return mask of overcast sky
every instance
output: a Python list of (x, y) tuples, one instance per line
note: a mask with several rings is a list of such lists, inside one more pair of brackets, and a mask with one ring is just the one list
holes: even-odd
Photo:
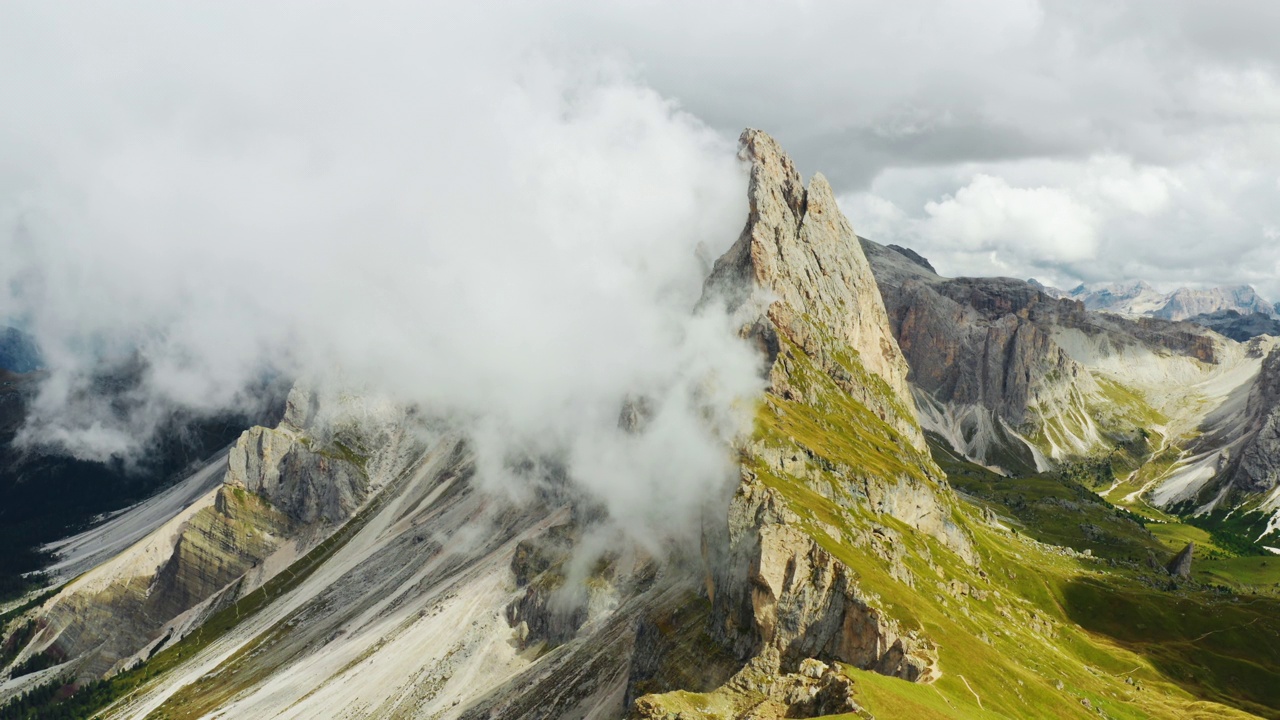
[(747, 124), (769, 130), (795, 156), (805, 174), (821, 171), (833, 182), (856, 229), (875, 240), (912, 245), (948, 274), (1003, 274), (1062, 283), (1142, 278), (1161, 286), (1252, 282), (1267, 298), (1280, 299), (1280, 42), (1280, 2), (958, 0), (949, 2), (760, 2), (598, 3), (562, 6), (562, 34), (629, 57), (644, 80), (725, 134)]

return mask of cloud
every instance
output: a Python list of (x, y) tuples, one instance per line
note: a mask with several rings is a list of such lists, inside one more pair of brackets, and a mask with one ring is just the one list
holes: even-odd
[[(110, 11), (100, 6), (10, 5), (0, 27), (0, 87), (8, 98), (0, 118), (0, 316), (20, 317), (41, 342), (50, 371), (25, 436), (93, 459), (136, 452), (152, 428), (177, 407), (205, 413), (253, 402), (249, 388), (266, 373), (341, 377), (354, 388), (414, 403), (471, 424), (494, 474), (512, 451), (561, 458), (574, 480), (647, 529), (684, 523), (700, 497), (728, 477), (727, 438), (742, 428), (742, 400), (758, 392), (757, 360), (722, 313), (693, 314), (705, 268), (694, 252), (701, 242), (717, 255), (734, 241), (746, 215), (746, 179), (731, 142), (643, 83), (616, 57), (551, 41), (524, 9), (462, 4), (309, 5), (303, 10), (233, 2), (180, 7), (156, 2)], [(87, 392), (95, 369), (143, 359), (146, 373), (125, 414)], [(656, 413), (649, 430), (635, 437), (616, 428), (622, 402), (633, 393), (652, 397)]]
[(1095, 257), (1097, 249), (1097, 228), (1093, 210), (1058, 187), (1014, 188), (1001, 178), (980, 174), (953, 196), (927, 203), (924, 209), (928, 217), (923, 231), (933, 237), (944, 238), (965, 249), (976, 251), (989, 251), (997, 249), (1016, 249), (1019, 254), (1049, 262), (1071, 262)]
[[(1252, 282), (1272, 297), (1280, 297), (1274, 270), (1278, 257), (1264, 229), (1280, 226), (1274, 168), (1280, 165), (1280, 81), (1279, 10), (1268, 3), (1155, 0), (1105, 4), (1050, 0), (996, 0), (899, 3), (812, 1), (804, 2), (690, 3), (557, 3), (555, 9), (566, 36), (582, 37), (634, 59), (646, 81), (724, 132), (746, 124), (767, 129), (787, 147), (805, 173), (822, 171), (845, 198), (871, 192), (895, 204), (908, 216), (924, 217), (926, 205), (956, 198), (980, 173), (1003, 180), (1011, 189), (1062, 192), (1093, 212), (1098, 252), (1092, 265), (1060, 266), (1076, 242), (1039, 260), (975, 247), (962, 256), (952, 243), (929, 244), (929, 237), (879, 236), (888, 242), (921, 242), (927, 255), (954, 258), (953, 271), (1023, 275), (1051, 271), (1068, 278), (1107, 279), (1123, 271), (1162, 285)], [(1108, 161), (1123, 178), (1139, 167), (1152, 185), (1122, 190), (1130, 199), (1093, 197), (1077, 180)], [(1163, 198), (1156, 182), (1185, 185)], [(853, 213), (851, 221), (864, 230), (873, 219)], [(1105, 195), (1109, 178), (1098, 177), (1096, 192)], [(1111, 205), (1132, 202), (1127, 218)], [(912, 188), (898, 192), (904, 175), (912, 177)], [(1040, 235), (1026, 240), (1031, 247), (1044, 248)], [(1023, 193), (1033, 203), (1047, 194)]]
[(944, 274), (1030, 276), (1068, 288), (1078, 283), (1145, 279), (1167, 290), (1182, 284), (1201, 286), (1238, 282), (1256, 285), (1265, 296), (1280, 297), (1280, 285), (1273, 271), (1280, 258), (1280, 248), (1266, 240), (1271, 212), (1264, 200), (1270, 193), (1271, 176), (1241, 171), (1224, 163), (1170, 167), (1141, 165), (1124, 156), (1102, 155), (1083, 160), (1041, 160), (968, 164), (944, 174), (926, 167), (883, 172), (869, 191), (844, 195), (841, 201), (860, 233), (877, 240), (909, 245), (927, 255)]

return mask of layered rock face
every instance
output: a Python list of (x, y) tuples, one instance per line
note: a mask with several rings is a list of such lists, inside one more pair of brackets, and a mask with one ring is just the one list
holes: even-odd
[[(725, 297), (731, 307), (750, 313), (742, 334), (756, 340), (765, 356), (770, 384), (752, 439), (743, 443), (741, 480), (725, 518), (708, 516), (704, 532), (711, 636), (748, 664), (733, 683), (752, 685), (751, 677), (795, 675), (806, 660), (837, 661), (914, 681), (931, 681), (938, 673), (928, 639), (903, 632), (859, 584), (855, 572), (837, 558), (834, 549), (858, 547), (854, 552), (872, 552), (870, 537), (880, 517), (889, 516), (935, 538), (970, 563), (974, 556), (967, 536), (951, 520), (948, 491), (927, 454), (906, 383), (906, 363), (895, 340), (870, 267), (847, 220), (840, 214), (825, 179), (816, 175), (806, 191), (790, 160), (766, 134), (748, 129), (741, 138), (742, 156), (751, 163), (750, 218), (738, 242), (717, 262), (706, 287), (706, 298)], [(824, 498), (837, 525), (815, 527), (801, 514), (812, 492)]]
[(1220, 310), (1212, 313), (1200, 314), (1187, 318), (1187, 321), (1210, 329), (1233, 340), (1244, 342), (1261, 335), (1280, 336), (1280, 320), (1271, 315), (1257, 312), (1242, 314), (1235, 310)]
[(1263, 361), (1261, 370), (1249, 396), (1246, 414), (1245, 436), (1228, 456), (1219, 480), (1228, 484), (1237, 494), (1250, 495), (1269, 493), (1280, 486), (1280, 348), (1272, 350)]
[[(1089, 311), (1081, 300), (1051, 296), (1042, 286), (1007, 278), (942, 278), (911, 255), (862, 239), (862, 244), (880, 287), (893, 331), (911, 368), (911, 383), (918, 393), (924, 423), (972, 460), (1011, 471), (1045, 470), (1053, 461), (1102, 451), (1123, 439), (1116, 436), (1128, 423), (1113, 422), (1099, 406), (1113, 405), (1090, 364), (1128, 356), (1129, 361), (1176, 356), (1211, 365), (1218, 361), (1220, 339), (1196, 326), (1145, 317), (1132, 319)], [(1126, 294), (1140, 295), (1150, 288), (1134, 287)]]
[(274, 552), (288, 534), (291, 521), (255, 495), (225, 484), (178, 516), (145, 543), (75, 581), (46, 604), (37, 617), (43, 628), (23, 656), (42, 655), (76, 660), (76, 675), (85, 678), (95, 678), (121, 669), (133, 655), (159, 635), (168, 622), (210, 598)]
[(42, 629), (17, 662), (38, 654), (74, 660), (77, 677), (94, 678), (117, 671), (137, 660), (135, 654), (162, 635), (173, 641), (177, 618), (207, 604), (205, 614), (236, 598), (242, 578), (288, 543), (296, 553), (323, 538), (328, 529), (347, 520), (364, 501), (369, 485), (361, 457), (342, 445), (313, 449), (305, 430), (289, 421), (306, 422), (305, 414), (292, 407), (278, 429), (256, 427), (245, 432), (227, 456), (223, 483), (180, 513), (142, 543), (73, 582), (43, 607), (37, 616)]
[[(772, 362), (779, 351), (775, 333), (810, 356), (822, 369), (920, 449), (925, 445), (912, 406), (892, 400), (908, 397), (907, 364), (888, 327), (886, 314), (869, 265), (858, 244), (857, 236), (837, 205), (829, 183), (818, 173), (806, 188), (792, 162), (769, 135), (749, 128), (740, 137), (741, 156), (751, 164), (749, 189), (750, 211), (747, 224), (737, 242), (716, 262), (706, 285), (704, 298), (723, 298), (731, 309), (760, 309), (754, 333)], [(775, 393), (794, 396), (796, 391), (781, 374), (770, 370)], [(850, 357), (872, 377), (858, 377), (849, 371)]]

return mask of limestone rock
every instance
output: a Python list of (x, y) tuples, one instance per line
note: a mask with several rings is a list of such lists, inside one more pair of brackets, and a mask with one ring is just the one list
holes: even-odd
[[(1146, 317), (1132, 319), (1091, 311), (1078, 299), (1051, 296), (1043, 286), (1009, 278), (945, 278), (938, 275), (914, 253), (860, 239), (873, 271), (896, 339), (910, 367), (910, 379), (920, 401), (920, 417), (926, 428), (946, 438), (957, 451), (980, 463), (1015, 473), (1048, 469), (1055, 461), (1105, 450), (1123, 428), (1115, 426), (1095, 408), (1109, 405), (1095, 376), (1059, 343), (1062, 336), (1074, 337), (1100, 355), (1148, 354), (1155, 356), (1181, 355), (1211, 364), (1217, 361), (1223, 339), (1196, 325)], [(1027, 437), (1055, 437), (1036, 446)]]
[(320, 521), (331, 523), (344, 521), (360, 506), (368, 492), (368, 480), (353, 453), (342, 451), (345, 446), (323, 451), (313, 450), (309, 442), (283, 425), (277, 429), (255, 427), (245, 432), (231, 450), (225, 483), (245, 488), (250, 492), (261, 495), (295, 521), (305, 524)]
[[(837, 668), (813, 659), (803, 661), (795, 672), (778, 673), (775, 660), (766, 653), (749, 663), (711, 696), (722, 700), (722, 710), (710, 716), (736, 720), (781, 720), (785, 718), (814, 718), (848, 714), (863, 714), (863, 709), (857, 701), (854, 681)], [(630, 717), (640, 720), (700, 720), (709, 716), (700, 707), (688, 707), (677, 694), (643, 696), (636, 701)]]
[(1250, 394), (1247, 407), (1248, 431), (1233, 460), (1228, 460), (1226, 478), (1239, 493), (1263, 493), (1273, 490), (1280, 482), (1280, 348), (1275, 348), (1264, 360), (1258, 377)]
[(895, 621), (885, 615), (858, 583), (854, 573), (798, 528), (798, 519), (774, 491), (750, 480), (742, 484), (731, 505), (728, 545), (724, 556), (716, 559), (713, 580), (711, 634), (742, 658), (766, 656), (776, 658), (775, 672), (795, 672), (807, 659), (842, 662), (912, 681), (929, 681), (937, 677), (936, 658), (928, 642), (901, 631)]
[(283, 422), (296, 429), (304, 430), (310, 427), (318, 412), (319, 404), (315, 393), (309, 386), (302, 382), (298, 382), (291, 388), (286, 400), (286, 407)]
[(1172, 559), (1167, 566), (1168, 573), (1174, 577), (1185, 580), (1190, 579), (1191, 575), (1192, 563), (1194, 551), (1194, 542), (1189, 542), (1187, 546)]
[(258, 497), (237, 486), (224, 485), (172, 521), (145, 544), (73, 582), (41, 610), (40, 619), (44, 629), (30, 650), (76, 659), (76, 677), (93, 679), (118, 670), (139, 648), (158, 635), (166, 623), (224, 589), (274, 552), (289, 533), (291, 521)]
[[(891, 333), (880, 292), (853, 229), (839, 209), (829, 183), (818, 173), (806, 189), (792, 162), (771, 137), (759, 130), (747, 129), (740, 138), (740, 155), (751, 163), (749, 191), (750, 211), (747, 223), (737, 242), (716, 263), (704, 289), (704, 299), (723, 299), (732, 311), (761, 305), (757, 319), (746, 324), (745, 332), (758, 338), (769, 354), (774, 389), (785, 383), (772, 366), (778, 339), (768, 337), (773, 331), (801, 349), (829, 373), (843, 381), (845, 388), (921, 449), (925, 443), (913, 410), (908, 401), (907, 364)], [(884, 383), (888, 390), (850, 377), (842, 355), (851, 355), (864, 370)]]

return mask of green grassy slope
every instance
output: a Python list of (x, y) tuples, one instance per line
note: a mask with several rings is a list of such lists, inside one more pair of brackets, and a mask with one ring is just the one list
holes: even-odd
[[(1154, 535), (1132, 514), (1108, 504), (1084, 486), (1056, 475), (1004, 478), (964, 461), (935, 443), (935, 458), (960, 493), (943, 492), (955, 520), (972, 538), (981, 562), (971, 567), (933, 539), (855, 502), (858, 483), (906, 476), (924, 483), (929, 460), (918, 457), (883, 423), (812, 368), (798, 367), (809, 404), (769, 396), (757, 418), (757, 440), (770, 447), (808, 449), (826, 461), (833, 472), (809, 479), (768, 472), (759, 461), (751, 466), (803, 518), (803, 530), (856, 572), (861, 586), (879, 596), (879, 604), (907, 630), (917, 630), (937, 645), (943, 676), (934, 684), (916, 684), (848, 667), (865, 709), (877, 718), (1280, 718), (1280, 604), (1267, 596), (1240, 596), (1190, 584), (1174, 586), (1167, 574), (1146, 565), (1148, 551), (1163, 562), (1173, 554), (1172, 534)], [(907, 552), (899, 555), (908, 573), (849, 541), (870, 525), (885, 528)], [(682, 694), (678, 706), (686, 717), (718, 717), (735, 704), (722, 691)]]

